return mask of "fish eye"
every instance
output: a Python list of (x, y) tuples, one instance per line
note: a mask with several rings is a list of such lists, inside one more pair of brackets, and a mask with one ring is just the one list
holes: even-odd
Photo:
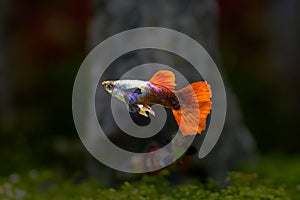
[(113, 84), (111, 83), (110, 82), (107, 86), (107, 87), (109, 90), (113, 89)]

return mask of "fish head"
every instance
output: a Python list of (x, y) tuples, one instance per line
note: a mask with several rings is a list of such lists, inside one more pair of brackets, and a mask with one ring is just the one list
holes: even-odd
[(146, 86), (143, 85), (148, 82), (143, 81), (131, 80), (116, 80), (112, 81), (103, 81), (102, 84), (103, 88), (112, 96), (117, 98), (123, 102), (127, 102), (126, 98), (131, 98), (134, 96), (135, 99), (139, 94), (135, 94), (138, 92), (142, 93), (140, 88), (144, 89), (142, 88)]
[(114, 90), (116, 84), (115, 81), (103, 81), (102, 84), (103, 88), (110, 94), (112, 94)]
[(102, 84), (103, 88), (111, 95), (114, 97), (115, 97), (124, 102), (125, 102), (123, 90), (122, 85), (121, 85), (119, 80), (114, 80), (116, 81), (103, 81)]

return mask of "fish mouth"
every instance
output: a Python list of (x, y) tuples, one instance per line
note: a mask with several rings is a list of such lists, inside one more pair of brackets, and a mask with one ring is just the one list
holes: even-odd
[(108, 85), (108, 81), (104, 81), (103, 80), (102, 85), (104, 88)]

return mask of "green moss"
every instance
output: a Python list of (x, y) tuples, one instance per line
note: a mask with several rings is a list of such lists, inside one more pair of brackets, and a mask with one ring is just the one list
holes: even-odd
[[(204, 184), (199, 182), (195, 182), (191, 184), (182, 184), (174, 187), (170, 185), (166, 178), (170, 176), (166, 170), (157, 175), (146, 175), (138, 181), (129, 182), (125, 182), (118, 187), (112, 188), (107, 188), (99, 180), (81, 180), (77, 178), (66, 179), (61, 175), (52, 171), (39, 171), (33, 170), (25, 174), (13, 174), (8, 177), (0, 179), (0, 199), (9, 199), (58, 200), (62, 199), (67, 200), (126, 200), (160, 200), (197, 200), (206, 199), (204, 200), (243, 199), (275, 200), (288, 199), (300, 199), (299, 177), (299, 162), (298, 158), (294, 160), (282, 162), (272, 157), (269, 157), (262, 161), (263, 166), (256, 169), (254, 174), (252, 169), (245, 169), (244, 172), (235, 172), (229, 173), (227, 180), (228, 184), (225, 188), (220, 189), (214, 180), (209, 180)], [(272, 162), (278, 164), (278, 171), (268, 170)], [(284, 164), (290, 167), (289, 171), (282, 170)], [(291, 173), (296, 174), (291, 177)]]

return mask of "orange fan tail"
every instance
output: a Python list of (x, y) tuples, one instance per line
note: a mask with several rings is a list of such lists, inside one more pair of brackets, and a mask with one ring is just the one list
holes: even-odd
[(177, 97), (179, 98), (180, 106), (180, 110), (172, 110), (173, 114), (178, 125), (183, 135), (194, 135), (198, 133), (200, 134), (206, 127), (206, 119), (212, 108), (211, 96), (212, 96), (210, 88), (207, 82), (195, 82), (176, 92)]

